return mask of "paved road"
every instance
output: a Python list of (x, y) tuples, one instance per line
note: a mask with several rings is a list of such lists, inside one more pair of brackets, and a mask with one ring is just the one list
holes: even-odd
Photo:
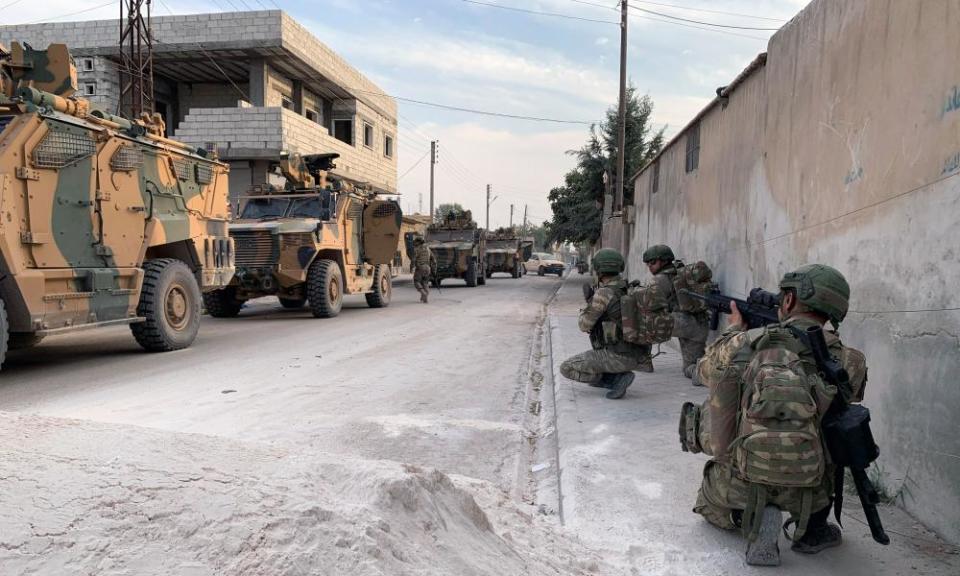
[(392, 306), (381, 310), (368, 309), (362, 297), (349, 299), (338, 319), (316, 320), (306, 311), (286, 311), (269, 298), (246, 307), (238, 319), (204, 318), (198, 340), (190, 349), (168, 354), (143, 353), (125, 328), (111, 328), (49, 339), (34, 349), (11, 353), (0, 377), (0, 410), (127, 424), (269, 442), (438, 467), (443, 470), (493, 481), (508, 490), (515, 487), (531, 341), (543, 304), (559, 284), (558, 278), (530, 276), (515, 280), (501, 275), (474, 289), (453, 281), (425, 307), (408, 281), (397, 282)]

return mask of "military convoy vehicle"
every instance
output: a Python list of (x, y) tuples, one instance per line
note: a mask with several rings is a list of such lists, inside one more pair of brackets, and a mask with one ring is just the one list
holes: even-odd
[(158, 114), (131, 121), (111, 114), (74, 95), (78, 84), (75, 65), (65, 44), (52, 44), (45, 50), (35, 50), (26, 44), (13, 43), (9, 51), (0, 46), (0, 363), (9, 348), (29, 346), (48, 336), (96, 326), (129, 324), (138, 343), (149, 351), (170, 351), (190, 346), (197, 334), (201, 313), (201, 292), (222, 287), (232, 279), (234, 250), (227, 228), (229, 218), (227, 168), (204, 151), (163, 137), (164, 125)]
[(425, 241), (437, 260), (437, 268), (433, 282), (436, 287), (446, 278), (460, 278), (465, 280), (467, 286), (472, 287), (486, 283), (486, 235), (484, 230), (479, 228), (472, 218), (471, 212), (467, 210), (462, 212), (450, 212), (445, 220), (428, 226)]
[(487, 232), (486, 251), (486, 278), (491, 278), (494, 273), (501, 272), (510, 274), (512, 278), (518, 278), (522, 275), (524, 267), (521, 263), (531, 256), (532, 245), (523, 245), (521, 239), (514, 228), (501, 228), (493, 232)]
[(228, 287), (204, 294), (207, 312), (216, 317), (236, 317), (246, 300), (275, 294), (284, 308), (297, 309), (307, 304), (315, 317), (334, 317), (340, 313), (344, 294), (364, 294), (369, 307), (384, 307), (390, 304), (392, 289), (391, 267), (398, 246), (402, 215), (398, 202), (378, 198), (376, 192), (336, 174), (334, 160), (340, 155), (332, 153), (301, 156), (294, 154), (280, 159), (276, 166), (287, 181), (283, 189), (267, 186), (257, 187), (240, 199), (239, 214), (229, 228), (236, 248), (236, 274)]

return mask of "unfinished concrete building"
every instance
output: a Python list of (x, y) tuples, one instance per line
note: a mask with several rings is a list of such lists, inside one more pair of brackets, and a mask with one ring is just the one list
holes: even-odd
[[(278, 10), (153, 17), (152, 22), (154, 38), (154, 108), (166, 119), (168, 135), (192, 145), (217, 148), (221, 158), (231, 164), (230, 187), (232, 198), (254, 185), (268, 181), (269, 161), (283, 151), (339, 153), (338, 171), (386, 192), (396, 192), (397, 115), (395, 101), (287, 14)], [(18, 40), (41, 48), (52, 42), (67, 43), (77, 63), (80, 94), (114, 112), (119, 96), (119, 20), (109, 20), (0, 26), (0, 44)]]

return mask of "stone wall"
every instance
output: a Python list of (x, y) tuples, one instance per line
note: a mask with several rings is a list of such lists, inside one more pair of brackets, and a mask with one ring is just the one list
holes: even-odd
[(216, 142), (221, 155), (224, 159), (275, 159), (281, 151), (294, 151), (303, 154), (329, 152), (340, 153), (337, 167), (388, 191), (396, 191), (396, 157), (385, 158), (381, 150), (365, 148), (360, 141), (352, 146), (333, 138), (325, 128), (292, 111), (277, 107), (251, 108), (222, 108), (192, 109), (174, 135), (176, 139), (197, 146), (203, 146), (208, 142)]
[(701, 118), (699, 168), (689, 173), (685, 170), (686, 134), (682, 132), (660, 157), (658, 190), (653, 192), (653, 165), (636, 177), (636, 225), (630, 239), (629, 271), (640, 279), (646, 275), (639, 256), (652, 243), (669, 243), (681, 258), (706, 260), (715, 270), (724, 291), (742, 296), (754, 285), (774, 288), (781, 274), (806, 262), (828, 263), (844, 273), (852, 286), (851, 312), (840, 330), (845, 342), (866, 352), (871, 372), (866, 397), (882, 456), (876, 469), (884, 490), (925, 523), (953, 542), (960, 542), (960, 436), (956, 414), (960, 407), (960, 216), (960, 40), (960, 11), (952, 0), (845, 2), (841, 0), (816, 0), (770, 39), (767, 61), (731, 92), (726, 102), (717, 100)]

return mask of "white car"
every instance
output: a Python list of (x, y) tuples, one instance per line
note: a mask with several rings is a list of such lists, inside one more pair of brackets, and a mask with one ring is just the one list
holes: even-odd
[(527, 273), (535, 272), (541, 276), (554, 273), (562, 277), (565, 268), (563, 262), (553, 255), (545, 253), (533, 253), (529, 259), (524, 263), (524, 267)]

